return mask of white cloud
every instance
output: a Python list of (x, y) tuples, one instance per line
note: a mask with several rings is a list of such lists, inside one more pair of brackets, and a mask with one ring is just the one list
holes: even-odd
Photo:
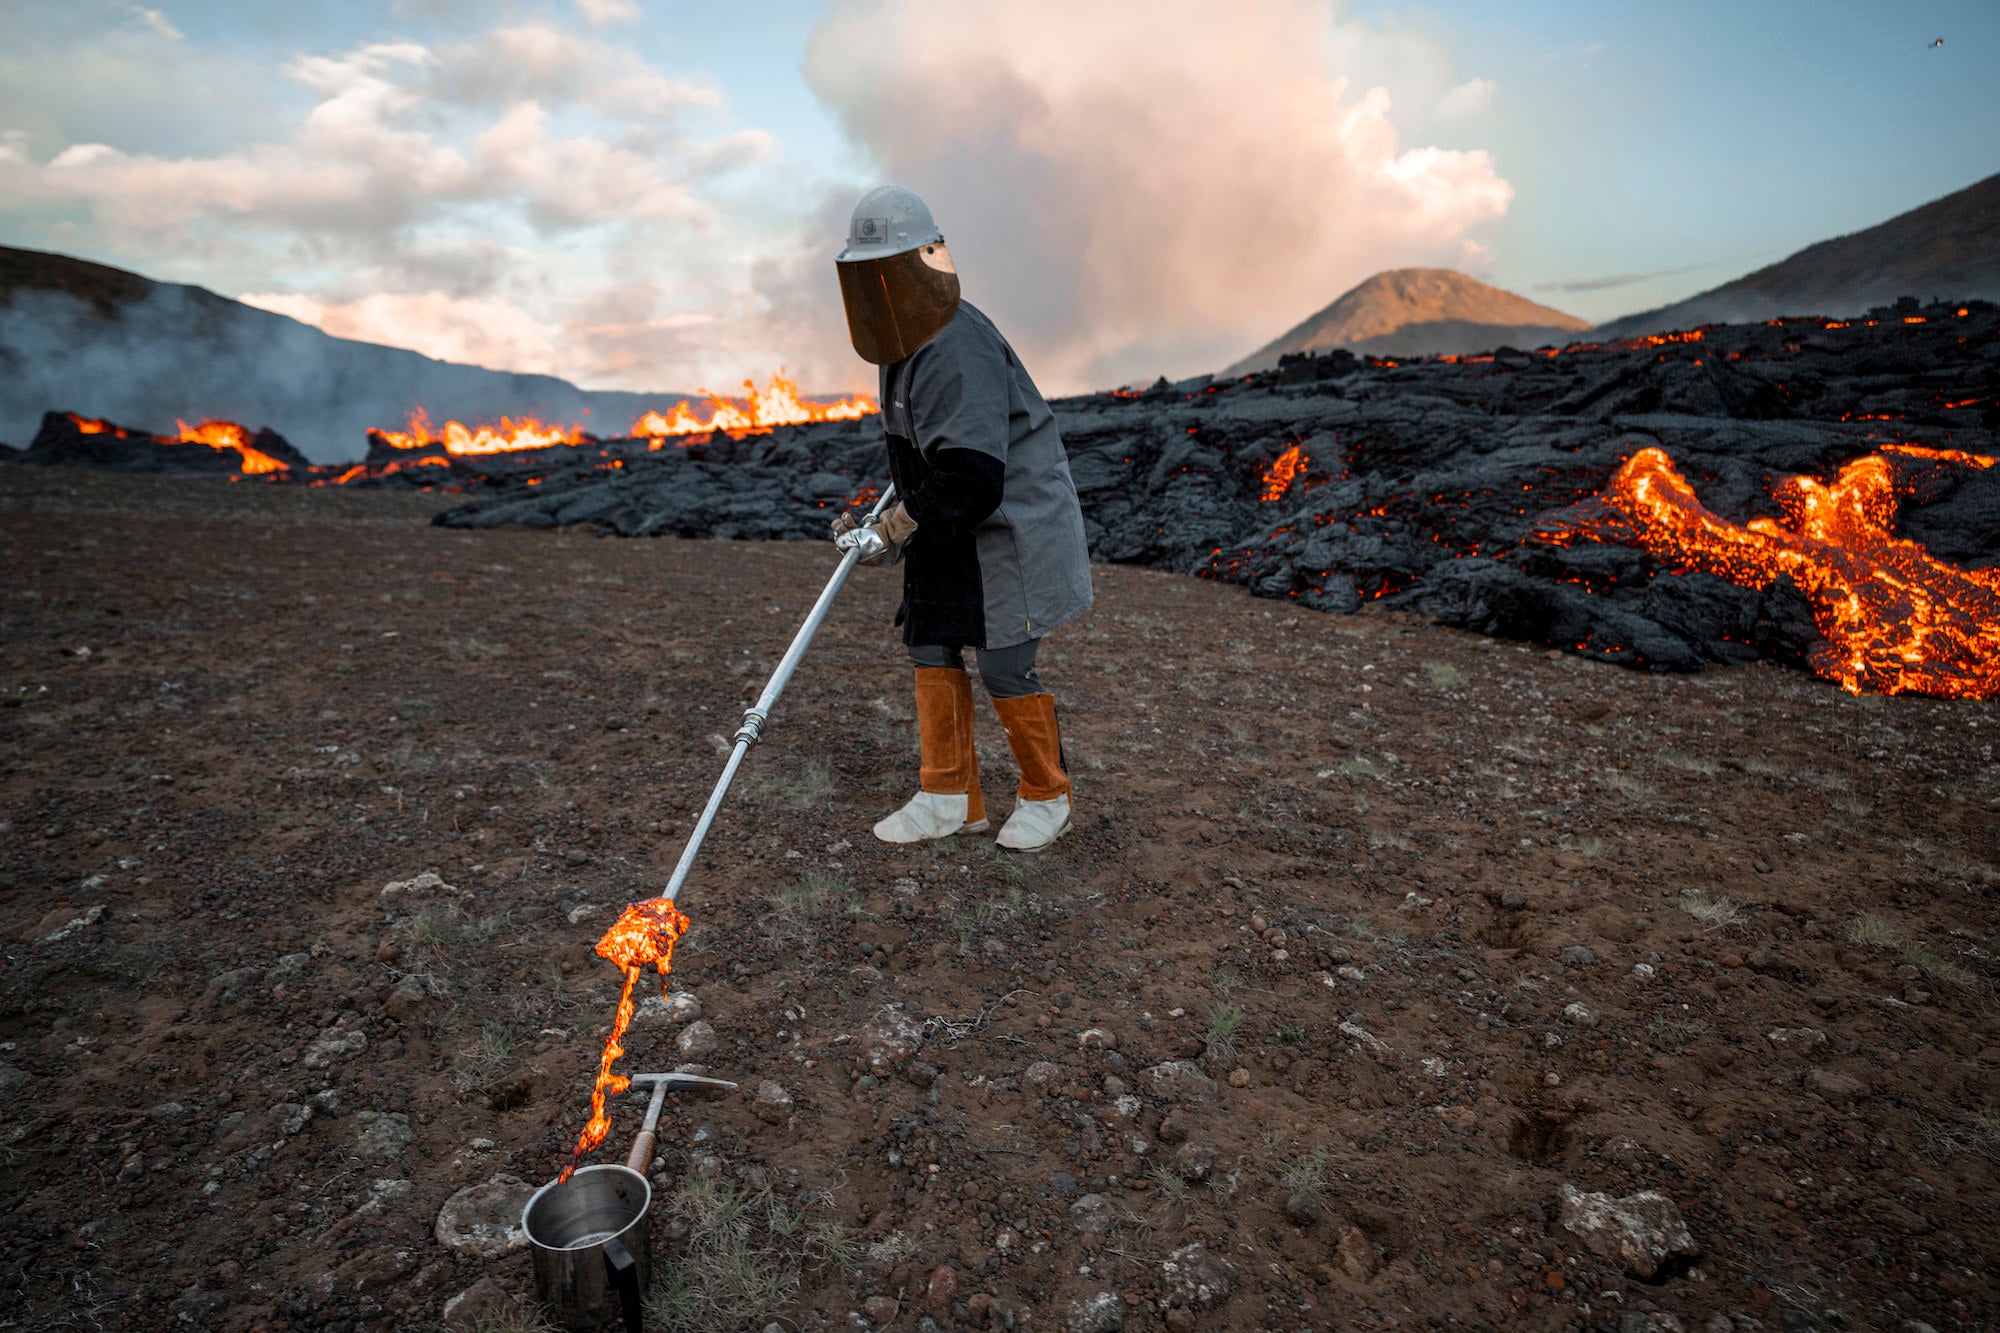
[(547, 111), (534, 102), (514, 104), (475, 142), (482, 180), (489, 189), (500, 187), (523, 203), (533, 225), (547, 231), (586, 227), (610, 221), (711, 221), (713, 209), (694, 194), (684, 176), (661, 170), (658, 161), (592, 136), (556, 136), (549, 131)]
[(477, 39), (439, 49), (433, 91), (438, 97), (467, 106), (504, 105), (527, 101), (581, 104), (607, 119), (650, 125), (697, 107), (714, 108), (723, 103), (719, 89), (708, 79), (671, 77), (656, 70), (628, 48), (543, 24), (525, 24), (492, 30)]
[(708, 81), (665, 77), (625, 50), (544, 26), (497, 29), (469, 42), (433, 49), (407, 42), (370, 44), (339, 55), (300, 55), (284, 72), (319, 98), (288, 137), (205, 156), (167, 157), (96, 143), (70, 144), (38, 168), (17, 140), (0, 157), (0, 169), (19, 198), (83, 204), (126, 244), (141, 251), (191, 224), (203, 222), (297, 237), (322, 254), (330, 243), (361, 242), (373, 260), (410, 244), (409, 228), (438, 226), (456, 211), (498, 208), (542, 231), (664, 221), (708, 226), (714, 210), (698, 196), (696, 182), (770, 158), (775, 142), (762, 131), (741, 130), (698, 141), (675, 126), (681, 112), (716, 105), (720, 96)]
[(140, 25), (160, 37), (174, 41), (182, 40), (183, 35), (172, 23), (162, 11), (133, 4), (127, 4), (124, 9)]
[(914, 0), (846, 0), (827, 11), (806, 55), (806, 76), (890, 178), (924, 193), (953, 248), (968, 296), (991, 307), (1046, 382), (1072, 389), (1152, 372), (1214, 368), (1250, 350), (1376, 270), (1397, 265), (1462, 262), (1471, 231), (1503, 215), (1513, 194), (1486, 153), (1402, 145), (1388, 94), (1351, 63), (1370, 31), (1338, 21), (1319, 0), (1266, 0), (1220, 7), (1205, 0), (1114, 0), (1082, 7), (1062, 0), (1025, 0), (1005, 6), (925, 6)]
[(603, 26), (636, 20), (640, 15), (640, 7), (632, 0), (577, 0), (577, 9), (592, 26)]
[(739, 219), (745, 197), (797, 206), (780, 179), (743, 176), (779, 164), (776, 140), (760, 128), (696, 129), (696, 117), (725, 109), (713, 81), (652, 67), (629, 49), (544, 22), (522, 22), (433, 45), (397, 40), (295, 55), (281, 73), (308, 100), (207, 152), (147, 152), (112, 134), (83, 143), (0, 130), (0, 223), (29, 219), (47, 238), (73, 218), (94, 250), (144, 272), (252, 292), (251, 300), (341, 335), (413, 348), (443, 359), (558, 373), (596, 386), (615, 380), (644, 388), (765, 373), (784, 357), (755, 323), (748, 273), (770, 222)]
[(1441, 120), (1457, 120), (1476, 119), (1490, 110), (1498, 89), (1493, 81), (1483, 78), (1474, 78), (1451, 88), (1438, 103), (1434, 114)]

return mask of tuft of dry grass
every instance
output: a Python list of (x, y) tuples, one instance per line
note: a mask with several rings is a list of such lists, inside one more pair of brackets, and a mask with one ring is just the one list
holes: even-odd
[(1866, 913), (1850, 922), (1845, 933), (1850, 942), (1867, 947), (1894, 950), (1905, 964), (1915, 967), (1934, 982), (1970, 987), (1977, 981), (1973, 973), (1937, 952), (1921, 941), (1908, 938), (1891, 922), (1878, 914)]
[[(704, 1333), (764, 1326), (783, 1317), (811, 1274), (849, 1279), (861, 1268), (860, 1246), (836, 1218), (814, 1215), (831, 1206), (831, 1193), (788, 1199), (761, 1172), (752, 1168), (736, 1180), (690, 1175), (666, 1200), (667, 1211), (684, 1235), (674, 1260), (656, 1267), (656, 1281), (645, 1306), (648, 1325)], [(877, 1262), (878, 1246), (869, 1248), (868, 1258)]]
[(1970, 985), (1974, 979), (1971, 973), (1932, 950), (1920, 941), (1905, 941), (1899, 946), (1898, 953), (1905, 963), (1914, 966), (1934, 981), (1962, 986)]
[(1893, 945), (1899, 941), (1899, 934), (1887, 919), (1873, 913), (1867, 913), (1857, 918), (1847, 926), (1846, 936), (1853, 943), (1871, 946), (1882, 946)]
[(1208, 1029), (1205, 1035), (1205, 1057), (1213, 1067), (1226, 1068), (1236, 1064), (1238, 1053), (1233, 1040), (1241, 1025), (1243, 1011), (1224, 1002), (1217, 1002), (1210, 1011)]
[(1428, 659), (1423, 665), (1432, 686), (1440, 690), (1457, 689), (1465, 683), (1465, 677), (1456, 667), (1444, 662)]
[(1744, 919), (1742, 911), (1728, 896), (1720, 896), (1712, 899), (1699, 890), (1683, 890), (1678, 897), (1677, 905), (1681, 911), (1700, 922), (1711, 931), (1727, 929), (1741, 924)]
[(1630, 774), (1614, 770), (1606, 770), (1598, 779), (1601, 784), (1617, 792), (1636, 804), (1644, 804), (1655, 798), (1659, 792), (1656, 785)]
[(766, 896), (767, 911), (760, 924), (768, 942), (779, 945), (804, 943), (820, 937), (835, 918), (860, 911), (860, 894), (852, 882), (828, 870), (816, 869), (808, 871), (798, 879)]
[(461, 1093), (483, 1092), (494, 1084), (512, 1052), (514, 1041), (512, 1032), (502, 1024), (488, 1023), (483, 1026), (477, 1039), (454, 1056), (451, 1067), (451, 1079)]

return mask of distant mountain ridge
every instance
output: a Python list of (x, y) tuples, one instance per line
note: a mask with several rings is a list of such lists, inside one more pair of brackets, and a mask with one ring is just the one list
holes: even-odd
[(640, 415), (699, 395), (681, 391), (642, 393), (585, 390), (554, 376), (506, 372), (435, 360), (416, 352), (334, 337), (307, 324), (187, 285), (162, 283), (126, 271), (54, 253), (0, 247), (0, 439), (22, 445), (33, 435), (45, 410), (70, 411), (156, 430), (171, 430), (175, 420), (227, 419), (254, 429), (274, 426), (316, 463), (358, 459), (366, 452), (369, 427), (401, 427), (411, 409), (422, 405), (435, 422), (530, 416), (611, 436), (623, 434)]
[(1566, 341), (1590, 327), (1589, 322), (1449, 269), (1405, 268), (1377, 273), (1343, 294), (1334, 302), (1222, 372), (1232, 377), (1275, 366), (1284, 354), (1325, 352), (1338, 348), (1382, 357), (1485, 352), (1502, 345), (1531, 346)]
[(2000, 299), (2000, 173), (1861, 231), (1815, 243), (1776, 263), (1676, 303), (1611, 320), (1596, 330), (1597, 337), (1625, 337), (1714, 323), (1758, 321), (1781, 316), (1849, 316), (1907, 295), (1923, 300)]

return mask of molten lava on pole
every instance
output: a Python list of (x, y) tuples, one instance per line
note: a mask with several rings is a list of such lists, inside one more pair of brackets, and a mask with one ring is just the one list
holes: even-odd
[(610, 1034), (605, 1043), (591, 1099), (591, 1115), (559, 1180), (567, 1180), (586, 1154), (602, 1144), (611, 1129), (606, 1099), (629, 1088), (630, 1079), (614, 1072), (614, 1064), (624, 1053), (622, 1039), (637, 1009), (635, 990), (644, 968), (654, 966), (663, 979), (670, 973), (674, 945), (689, 929), (690, 919), (678, 910), (672, 898), (656, 898), (630, 904), (597, 943), (595, 952), (624, 971), (624, 982)]

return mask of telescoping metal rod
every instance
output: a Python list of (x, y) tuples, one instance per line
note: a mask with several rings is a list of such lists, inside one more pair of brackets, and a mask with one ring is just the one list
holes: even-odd
[[(726, 794), (747, 752), (760, 740), (775, 704), (811, 643), (861, 554), (852, 548), (845, 553), (754, 705), (747, 710), (735, 736), (733, 749), (661, 897), (673, 900), (678, 896)], [(893, 500), (896, 488), (890, 483), (863, 523), (872, 526)]]

